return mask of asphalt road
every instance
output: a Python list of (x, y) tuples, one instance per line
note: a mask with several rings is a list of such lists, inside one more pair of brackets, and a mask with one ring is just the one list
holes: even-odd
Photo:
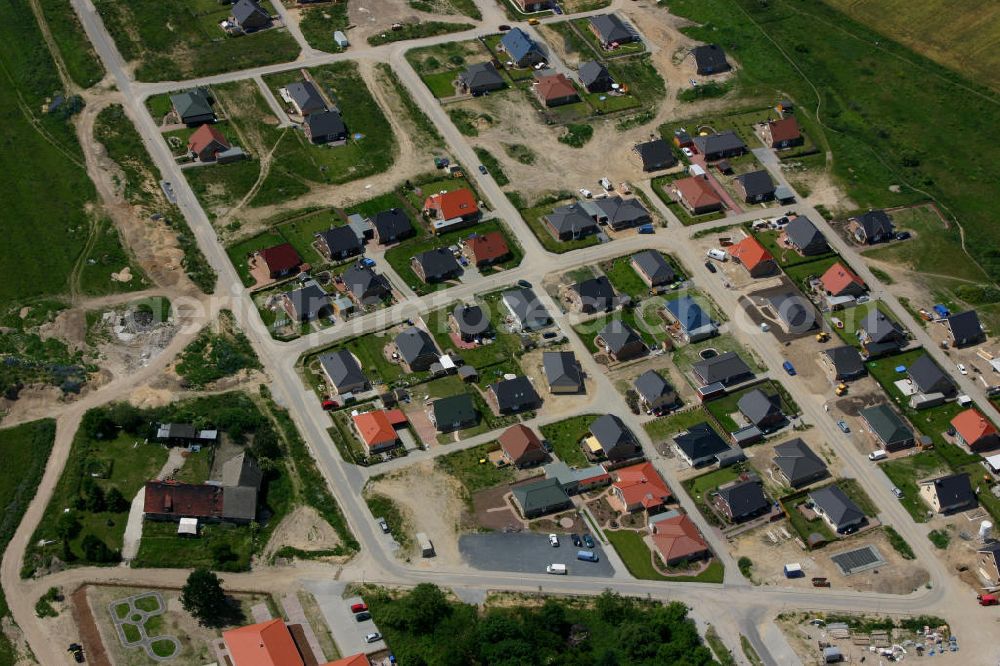
[(590, 577), (612, 577), (615, 573), (599, 542), (595, 542), (594, 552), (600, 557), (598, 562), (579, 561), (576, 556), (578, 550), (590, 550), (574, 547), (569, 535), (559, 535), (560, 547), (551, 546), (546, 534), (496, 532), (479, 534), (465, 534), (460, 537), (459, 546), (462, 556), (473, 568), (485, 571), (504, 571), (531, 574), (546, 573), (546, 566), (553, 563), (566, 564), (569, 576), (579, 574)]

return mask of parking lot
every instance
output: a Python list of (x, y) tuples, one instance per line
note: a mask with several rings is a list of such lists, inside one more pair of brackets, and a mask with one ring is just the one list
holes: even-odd
[(368, 634), (380, 632), (372, 620), (358, 622), (351, 610), (352, 605), (363, 601), (361, 597), (344, 598), (343, 594), (346, 584), (335, 581), (309, 581), (305, 587), (313, 594), (341, 652), (345, 654), (356, 654), (362, 652), (374, 652), (388, 648), (382, 639), (369, 644), (364, 637)]
[(554, 563), (566, 564), (569, 575), (583, 575), (597, 577), (613, 577), (614, 571), (599, 542), (595, 543), (594, 551), (600, 558), (598, 562), (588, 562), (577, 560), (576, 555), (578, 548), (574, 547), (569, 536), (560, 534), (558, 548), (551, 546), (546, 534), (516, 533), (488, 533), (484, 534), (467, 534), (460, 537), (459, 548), (463, 557), (472, 567), (483, 570), (505, 571), (521, 573), (544, 573), (547, 565)]

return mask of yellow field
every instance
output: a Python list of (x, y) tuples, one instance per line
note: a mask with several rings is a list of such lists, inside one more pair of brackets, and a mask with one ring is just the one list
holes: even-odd
[(1000, 3), (995, 0), (823, 0), (828, 4), (844, 12), (856, 20), (942, 64), (996, 90), (1000, 90), (1000, 27)]

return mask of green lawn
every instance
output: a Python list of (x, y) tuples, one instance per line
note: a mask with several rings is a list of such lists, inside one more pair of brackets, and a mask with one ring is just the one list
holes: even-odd
[(600, 266), (618, 293), (630, 296), (635, 301), (649, 294), (649, 288), (637, 274), (630, 261), (631, 256), (623, 256), (606, 263)]
[(656, 569), (652, 562), (652, 553), (645, 543), (641, 534), (631, 530), (607, 530), (605, 534), (633, 577), (646, 580), (662, 580), (680, 582), (722, 583), (724, 578), (724, 566), (717, 560), (713, 560), (703, 572), (696, 576), (666, 576)]
[[(883, 301), (870, 301), (866, 303), (830, 313), (824, 313), (824, 318), (828, 323), (830, 328), (846, 344), (860, 348), (860, 344), (857, 334), (857, 330), (874, 307), (898, 323), (898, 318), (894, 316), (890, 308)], [(832, 321), (834, 317), (844, 324), (842, 329), (833, 325)]]
[(716, 425), (712, 423), (708, 414), (702, 406), (697, 406), (692, 408), (647, 422), (644, 426), (647, 433), (655, 442), (664, 441), (678, 433), (686, 431), (692, 426), (702, 422), (707, 422), (713, 429), (717, 429)]
[(686, 490), (696, 499), (701, 499), (705, 495), (723, 485), (739, 479), (740, 471), (735, 467), (726, 467), (706, 473), (688, 480), (683, 483)]
[(645, 45), (641, 40), (621, 45), (613, 50), (607, 50), (599, 43), (598, 39), (594, 33), (590, 28), (590, 18), (581, 18), (571, 20), (572, 25), (593, 50), (597, 54), (603, 58), (625, 55), (642, 53), (645, 49)]
[(522, 216), (545, 249), (557, 253), (563, 253), (598, 244), (597, 236), (589, 236), (583, 239), (562, 241), (553, 236), (548, 227), (541, 219), (559, 206), (574, 203), (569, 198), (558, 201), (520, 210)]
[(706, 349), (714, 349), (719, 353), (736, 352), (751, 369), (758, 372), (767, 370), (750, 351), (730, 336), (724, 334), (699, 342), (685, 345), (677, 349), (672, 356), (675, 364), (681, 372), (685, 373), (689, 372), (694, 364), (701, 360), (700, 352)]
[(90, 88), (104, 77), (104, 69), (85, 33), (77, 15), (72, 6), (60, 0), (41, 0), (38, 4), (69, 75), (76, 84), (83, 88)]
[(226, 248), (227, 255), (243, 281), (245, 286), (251, 286), (254, 282), (249, 272), (248, 257), (256, 251), (284, 243), (285, 239), (279, 232), (271, 230), (241, 241)]
[(836, 254), (820, 259), (785, 267), (784, 271), (788, 278), (797, 286), (805, 291), (808, 291), (808, 280), (813, 277), (819, 278), (833, 265), (841, 260)]
[[(492, 343), (480, 345), (470, 349), (460, 349), (455, 346), (449, 333), (448, 318), (458, 304), (454, 302), (425, 316), (425, 320), (438, 345), (442, 350), (451, 349), (468, 365), (472, 365), (481, 373), (487, 368), (516, 359), (522, 350), (519, 336), (505, 332), (493, 325), (494, 338)], [(482, 308), (487, 315), (495, 314), (499, 298), (485, 299)]]
[(438, 21), (423, 21), (415, 23), (403, 23), (401, 30), (389, 30), (369, 36), (367, 40), (369, 45), (376, 46), (393, 42), (430, 37), (469, 30), (475, 27), (473, 24)]
[(589, 463), (580, 445), (581, 440), (589, 434), (589, 427), (600, 415), (591, 414), (574, 417), (540, 427), (541, 437), (548, 442), (556, 456), (568, 465), (576, 467), (586, 467)]
[(454, 83), (459, 72), (450, 70), (421, 76), (423, 81), (437, 98), (445, 98), (454, 96), (457, 92)]
[(781, 407), (783, 413), (788, 417), (798, 412), (797, 405), (789, 401), (780, 389), (780, 385), (772, 381), (766, 381), (761, 383), (724, 396), (706, 403), (705, 407), (710, 414), (716, 418), (726, 432), (731, 432), (741, 427), (730, 415), (739, 412), (738, 401), (745, 395), (755, 390), (760, 390), (770, 396), (778, 395), (782, 402)]
[(299, 26), (308, 44), (315, 49), (333, 53), (343, 50), (333, 41), (333, 35), (336, 30), (346, 30), (350, 23), (348, 12), (348, 4), (344, 2), (338, 2), (310, 8), (303, 8), (300, 15)]
[(902, 491), (903, 497), (899, 500), (916, 522), (926, 522), (929, 508), (919, 496), (919, 490), (918, 481), (923, 480), (948, 471), (947, 465), (936, 450), (930, 450), (883, 463), (880, 466), (883, 472), (888, 476), (892, 483)]
[(834, 252), (830, 251), (817, 255), (803, 256), (794, 249), (778, 242), (781, 232), (774, 230), (761, 230), (752, 234), (774, 257), (779, 266), (786, 269), (792, 266), (837, 256)]
[(651, 180), (651, 187), (656, 195), (685, 226), (689, 226), (703, 222), (718, 220), (725, 217), (724, 211), (706, 213), (695, 216), (690, 214), (688, 210), (671, 198), (666, 189), (669, 183), (680, 178), (686, 177), (686, 172), (677, 175), (659, 176)]
[(225, 524), (205, 524), (199, 526), (199, 536), (196, 540), (177, 536), (177, 524), (172, 522), (145, 521), (138, 554), (132, 566), (147, 568), (173, 568), (182, 564), (187, 567), (204, 567), (217, 568), (215, 553), (219, 549), (228, 546), (232, 552), (232, 558), (226, 567), (236, 571), (248, 569), (252, 552), (252, 530), (247, 526), (237, 526)]
[(814, 533), (820, 534), (825, 541), (834, 541), (837, 537), (824, 520), (818, 517), (812, 520), (808, 520), (796, 507), (809, 499), (804, 493), (796, 499), (784, 503), (789, 519), (790, 524), (804, 543), (808, 543), (809, 536)]
[(634, 309), (622, 309), (609, 314), (588, 320), (573, 327), (573, 329), (591, 353), (596, 354), (599, 350), (595, 342), (595, 338), (607, 324), (613, 321), (620, 321), (633, 329), (650, 349), (655, 348), (658, 341), (663, 339), (666, 335), (662, 328), (654, 329), (650, 322), (657, 325), (663, 321), (647, 312), (649, 316), (645, 319), (640, 319), (639, 315), (647, 311), (642, 308), (641, 303)]
[(498, 449), (499, 445), (494, 442), (439, 457), (435, 461), (436, 466), (457, 479), (465, 489), (467, 501), (475, 493), (480, 490), (503, 484), (509, 484), (515, 480), (515, 474), (512, 467), (498, 467), (490, 462), (479, 462), (486, 459), (487, 454)]

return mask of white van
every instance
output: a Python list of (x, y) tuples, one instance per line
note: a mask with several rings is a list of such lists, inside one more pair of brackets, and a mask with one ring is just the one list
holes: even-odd
[(604, 177), (600, 179), (599, 184), (607, 191), (611, 191), (615, 188), (609, 178)]
[(887, 458), (887, 451), (879, 449), (868, 454), (869, 460), (874, 461), (879, 461)]
[(546, 572), (550, 574), (561, 575), (567, 575), (567, 568), (565, 564), (555, 563), (551, 563), (546, 568)]
[(707, 251), (707, 256), (718, 261), (723, 262), (727, 261), (727, 254), (723, 251), (718, 249), (712, 248)]

